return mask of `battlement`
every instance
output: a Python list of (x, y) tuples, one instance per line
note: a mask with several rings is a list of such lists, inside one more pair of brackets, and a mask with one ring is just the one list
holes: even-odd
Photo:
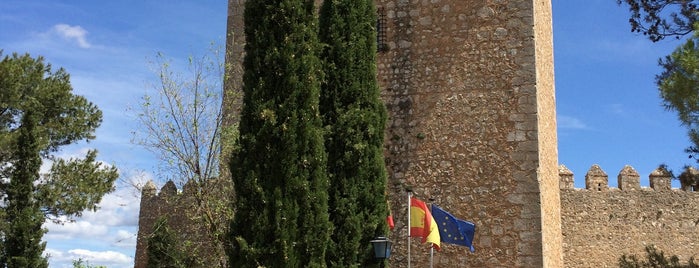
[[(180, 241), (185, 241), (186, 249), (191, 256), (196, 259), (199, 267), (216, 267), (225, 256), (220, 244), (211, 234), (211, 224), (205, 224), (204, 216), (218, 215), (214, 217), (227, 217), (227, 213), (221, 213), (215, 210), (228, 204), (228, 192), (231, 188), (229, 180), (211, 179), (200, 185), (193, 181), (189, 181), (183, 185), (180, 191), (173, 181), (166, 182), (158, 191), (156, 185), (150, 180), (142, 189), (139, 218), (139, 225), (135, 263), (135, 268), (142, 268), (147, 267), (147, 239), (151, 236), (155, 222), (161, 217), (167, 218), (169, 227), (179, 236)], [(227, 223), (227, 218), (217, 218), (212, 220)], [(215, 199), (214, 203), (206, 203), (211, 199)]]
[[(585, 175), (585, 189), (574, 188), (573, 172), (561, 164), (559, 168), (561, 207), (562, 231), (564, 237), (565, 267), (607, 267), (615, 262), (623, 254), (643, 255), (642, 251), (645, 245), (654, 245), (664, 250), (666, 254), (677, 255), (682, 259), (687, 259), (699, 251), (699, 244), (694, 243), (699, 237), (699, 211), (693, 204), (699, 203), (699, 195), (693, 186), (682, 183), (682, 187), (673, 189), (671, 185), (673, 176), (667, 169), (660, 167), (652, 171), (648, 176), (650, 187), (640, 187), (640, 174), (632, 167), (626, 164), (617, 175), (617, 187), (609, 187), (607, 173), (598, 165), (592, 165)], [(692, 181), (683, 178), (699, 174), (696, 169), (688, 168), (678, 177), (680, 181)]]
[[(617, 176), (617, 183), (618, 187), (609, 187), (607, 174), (598, 164), (593, 164), (585, 175), (585, 189), (582, 190), (602, 192), (609, 191), (616, 191), (620, 190), (625, 191), (645, 190), (666, 191), (674, 190), (692, 192), (699, 190), (696, 186), (685, 182), (690, 180), (684, 178), (695, 177), (699, 175), (699, 170), (689, 167), (678, 177), (681, 183), (681, 187), (677, 189), (673, 189), (671, 185), (672, 177), (672, 173), (663, 167), (659, 167), (651, 172), (648, 176), (649, 180), (650, 188), (640, 186), (640, 175), (632, 166), (628, 165), (624, 166), (619, 172)], [(574, 174), (564, 165), (559, 165), (560, 190), (581, 190), (574, 187)]]
[(158, 192), (155, 185), (152, 181), (147, 182), (142, 189), (142, 199), (146, 198), (150, 198), (157, 197), (160, 199), (167, 199), (176, 197), (179, 198), (185, 198), (193, 196), (197, 193), (197, 187), (193, 181), (189, 181), (183, 186), (181, 192), (172, 180), (168, 180), (161, 188)]

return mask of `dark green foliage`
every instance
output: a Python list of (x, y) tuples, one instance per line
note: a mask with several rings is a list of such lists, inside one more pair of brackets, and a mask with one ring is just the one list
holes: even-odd
[(166, 217), (159, 217), (156, 221), (153, 227), (153, 232), (148, 238), (147, 255), (148, 257), (147, 268), (185, 268), (192, 267), (194, 262), (192, 257), (190, 257), (182, 246), (180, 242), (181, 239), (169, 228)]
[[(118, 176), (117, 169), (113, 167), (107, 167), (96, 161), (96, 151), (90, 150), (84, 159), (73, 159), (67, 160), (57, 159), (50, 154), (63, 146), (83, 140), (95, 139), (94, 132), (101, 123), (102, 113), (98, 108), (83, 97), (73, 94), (68, 74), (62, 69), (52, 73), (51, 64), (45, 64), (42, 56), (35, 59), (27, 55), (14, 54), (4, 58), (0, 63), (0, 178), (11, 178), (10, 173), (13, 166), (5, 164), (17, 161), (17, 155), (5, 153), (20, 141), (18, 128), (22, 125), (17, 121), (28, 111), (32, 111), (38, 119), (34, 133), (40, 155), (46, 158), (55, 160), (48, 175), (35, 188), (36, 200), (47, 218), (57, 220), (62, 216), (80, 216), (82, 211), (86, 209), (95, 210), (103, 195), (113, 190), (113, 183)], [(4, 190), (6, 185), (0, 185), (0, 190)]]
[(328, 154), (328, 172), (330, 177), (329, 204), (330, 219), (334, 227), (326, 259), (329, 267), (369, 267), (376, 264), (370, 240), (380, 235), (386, 236), (387, 228), (385, 221), (388, 211), (386, 200), (386, 173), (383, 157), (383, 144), (386, 115), (376, 79), (376, 11), (372, 0), (336, 0), (324, 2), (321, 8), (320, 21), (320, 41), (326, 45), (321, 57), (324, 61), (326, 74), (321, 93), (321, 112), (327, 132), (326, 137), (326, 150)]
[[(98, 108), (83, 97), (72, 94), (69, 76), (62, 68), (52, 73), (50, 64), (45, 64), (42, 56), (35, 59), (27, 55), (5, 56), (0, 62), (0, 195), (3, 199), (0, 208), (0, 233), (4, 235), (0, 247), (3, 251), (0, 266), (19, 267), (44, 267), (45, 259), (32, 259), (34, 255), (40, 257), (44, 247), (40, 242), (44, 231), (40, 225), (47, 219), (58, 221), (79, 217), (84, 209), (95, 210), (103, 195), (113, 190), (113, 183), (118, 176), (116, 167), (107, 167), (96, 161), (96, 151), (90, 150), (84, 159), (62, 160), (51, 155), (63, 146), (82, 140), (92, 140), (97, 127), (101, 124), (102, 115)], [(47, 175), (39, 175), (42, 158), (55, 160)]]
[(5, 248), (3, 263), (10, 267), (48, 267), (48, 261), (42, 256), (46, 243), (41, 241), (45, 231), (42, 227), (44, 216), (39, 207), (34, 194), (35, 190), (33, 182), (39, 178), (39, 171), (41, 164), (38, 142), (35, 135), (37, 119), (33, 112), (25, 112), (22, 117), (21, 125), (19, 129), (18, 142), (14, 151), (18, 161), (14, 162), (12, 177), (6, 191), (6, 210), (8, 222), (7, 228), (4, 232)]
[(624, 255), (619, 258), (619, 267), (622, 268), (699, 268), (698, 264), (694, 263), (694, 258), (690, 258), (687, 264), (681, 264), (679, 258), (676, 256), (666, 257), (662, 251), (658, 251), (653, 245), (645, 247), (646, 255), (646, 260), (640, 260), (634, 255), (628, 256)]
[(232, 246), (229, 253), (231, 267), (325, 267), (325, 251), (331, 227), (328, 219), (327, 194), (328, 181), (325, 169), (326, 159), (322, 133), (322, 123), (318, 108), (318, 100), (321, 77), (320, 62), (318, 58), (317, 21), (313, 0), (281, 0), (277, 1), (249, 0), (245, 3), (245, 28), (246, 40), (243, 83), (243, 104), (239, 129), (239, 141), (232, 158), (231, 170), (234, 182), (236, 211), (231, 227)]
[(90, 149), (84, 159), (69, 159), (71, 160), (58, 159), (53, 163), (50, 171), (44, 179), (44, 183), (38, 185), (38, 195), (41, 196), (42, 204), (42, 209), (49, 219), (57, 220), (61, 216), (81, 216), (84, 210), (96, 211), (103, 195), (113, 190), (113, 183), (118, 177), (117, 169), (114, 167), (106, 167), (100, 162), (96, 160), (97, 152)]
[(674, 37), (679, 38), (694, 31), (693, 24), (699, 20), (699, 11), (697, 0), (684, 0), (680, 1), (674, 0), (617, 0), (617, 5), (628, 4), (631, 15), (629, 19), (632, 32), (638, 32), (647, 36), (651, 41), (655, 42), (663, 39), (666, 37)]
[(679, 47), (670, 55), (659, 62), (664, 71), (660, 75), (656, 76), (656, 80), (663, 103), (666, 109), (676, 111), (682, 124), (686, 126), (689, 130), (689, 135), (692, 145), (686, 150), (690, 155), (690, 157), (696, 157), (699, 153), (699, 42), (699, 37), (695, 36)]
[(98, 108), (83, 97), (72, 94), (72, 87), (69, 80), (69, 74), (62, 68), (53, 73), (50, 64), (45, 64), (43, 57), (33, 58), (27, 54), (23, 55), (14, 54), (6, 57), (0, 62), (0, 106), (0, 163), (5, 163), (12, 159), (10, 155), (5, 154), (7, 148), (16, 143), (18, 121), (24, 111), (33, 110), (39, 118), (36, 129), (40, 149), (43, 157), (58, 150), (61, 146), (71, 144), (80, 140), (89, 140), (94, 139), (94, 131), (101, 124), (102, 114)]

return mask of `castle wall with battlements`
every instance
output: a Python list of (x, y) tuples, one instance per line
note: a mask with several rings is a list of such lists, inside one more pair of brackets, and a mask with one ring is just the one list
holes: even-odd
[[(429, 250), (416, 239), (407, 240), (407, 189), (411, 189), (416, 197), (426, 201), (430, 199), (456, 216), (476, 223), (475, 253), (470, 253), (466, 248), (446, 245), (435, 256), (435, 267), (614, 267), (622, 253), (642, 254), (644, 244), (655, 244), (664, 251), (686, 258), (697, 251), (699, 212), (694, 208), (697, 203), (694, 194), (670, 189), (670, 177), (652, 175), (653, 190), (639, 187), (637, 174), (625, 167), (619, 189), (609, 188), (604, 172), (599, 167), (588, 172), (587, 189), (573, 189), (573, 173), (558, 168), (551, 21), (551, 0), (374, 0), (378, 9), (377, 31), (380, 50), (377, 55), (378, 78), (389, 117), (386, 128), (384, 154), (389, 175), (387, 189), (396, 225), (388, 236), (394, 243), (390, 267), (407, 267), (407, 251), (410, 246), (413, 267), (429, 267)], [(240, 90), (245, 41), (242, 16), (246, 0), (230, 0), (226, 64), (230, 68), (226, 83), (226, 93)], [(178, 216), (177, 200), (158, 194), (144, 195), (141, 205), (136, 267), (143, 263), (144, 253), (143, 238), (151, 232), (153, 219), (158, 215)], [(179, 231), (185, 234), (196, 231), (197, 226), (188, 226), (185, 221)], [(236, 110), (224, 107), (228, 116)]]
[[(652, 244), (669, 255), (677, 255), (684, 262), (691, 257), (699, 257), (699, 192), (684, 184), (680, 189), (671, 187), (672, 178), (670, 173), (660, 168), (650, 173), (645, 181), (630, 165), (621, 169), (615, 179), (620, 187), (608, 187), (609, 175), (600, 167), (594, 164), (584, 177), (586, 187), (582, 189), (574, 187), (574, 174), (564, 166), (559, 167), (562, 237), (563, 267), (618, 267), (618, 260), (623, 254), (645, 256), (644, 247)], [(163, 216), (168, 217), (172, 229), (184, 239), (202, 247), (193, 252), (205, 261), (225, 258), (222, 251), (216, 254), (207, 246), (217, 242), (207, 239), (203, 234), (204, 225), (194, 222), (191, 217), (196, 211), (190, 190), (178, 191), (173, 183), (168, 183), (158, 191), (154, 188), (145, 188), (142, 195), (135, 268), (146, 268), (146, 241), (157, 218)], [(445, 245), (442, 251), (449, 251), (470, 259), (486, 250), (498, 250), (481, 230), (504, 231), (497, 226), (482, 226), (478, 225), (475, 240), (476, 254), (468, 253), (465, 248)], [(435, 259), (438, 267), (465, 267), (467, 263), (451, 262), (445, 265), (443, 252), (436, 252)], [(425, 258), (426, 249), (416, 245), (412, 249), (416, 259)], [(404, 225), (405, 219), (395, 218), (397, 226)], [(393, 235), (392, 240), (405, 240), (404, 236)], [(399, 263), (392, 263), (391, 267), (406, 267)], [(394, 214), (403, 213), (394, 208)], [(642, 183), (651, 187), (640, 187)], [(210, 267), (218, 267), (213, 262)], [(477, 222), (475, 218), (468, 219)]]
[[(200, 203), (207, 201), (202, 200), (200, 193), (210, 194), (225, 200), (228, 196), (221, 196), (222, 189), (227, 189), (229, 183), (213, 180), (202, 186), (196, 186), (191, 182), (184, 185), (180, 191), (172, 181), (165, 183), (159, 191), (151, 181), (142, 189), (141, 197), (136, 251), (134, 263), (134, 268), (146, 268), (148, 263), (148, 241), (157, 227), (154, 226), (157, 220), (162, 217), (167, 218), (167, 227), (176, 235), (179, 245), (172, 245), (174, 249), (182, 250), (186, 256), (195, 260), (193, 267), (224, 267), (227, 259), (221, 243), (212, 236), (211, 226), (202, 218), (207, 213), (211, 213), (209, 208)], [(216, 204), (228, 204), (226, 200)]]
[(654, 245), (668, 255), (676, 255), (683, 261), (699, 256), (699, 193), (691, 190), (690, 186), (675, 190), (671, 186), (671, 174), (663, 169), (657, 169), (647, 176), (650, 187), (640, 187), (640, 175), (631, 166), (625, 166), (616, 177), (618, 188), (608, 186), (608, 175), (598, 165), (593, 165), (585, 175), (586, 189), (574, 189), (573, 173), (564, 166), (559, 169), (561, 182), (561, 208), (564, 267), (618, 267), (618, 260), (623, 254), (644, 257), (646, 245)]

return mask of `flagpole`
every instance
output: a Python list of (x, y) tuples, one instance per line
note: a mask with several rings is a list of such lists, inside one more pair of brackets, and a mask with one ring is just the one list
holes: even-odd
[[(430, 268), (433, 268), (433, 264), (434, 250), (434, 243), (431, 243), (430, 250)], [(431, 213), (432, 205), (433, 201), (434, 203), (434, 198), (430, 198), (428, 199), (429, 203), (428, 208), (430, 211)]]
[(408, 201), (408, 209), (407, 216), (408, 214), (407, 225), (408, 229), (407, 246), (407, 250), (408, 268), (412, 267), (411, 266), (411, 241), (410, 239), (411, 235), (410, 231), (411, 227), (411, 212), (410, 214), (411, 208), (411, 202), (412, 190), (408, 189), (407, 191)]

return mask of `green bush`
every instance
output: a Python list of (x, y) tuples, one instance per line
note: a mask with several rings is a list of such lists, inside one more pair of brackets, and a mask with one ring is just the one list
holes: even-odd
[(640, 260), (634, 255), (629, 256), (623, 255), (619, 260), (619, 267), (622, 268), (699, 268), (699, 266), (694, 261), (694, 257), (690, 258), (687, 264), (681, 264), (679, 258), (675, 255), (668, 257), (661, 251), (657, 250), (654, 246), (650, 245), (645, 247), (646, 255), (646, 259)]

